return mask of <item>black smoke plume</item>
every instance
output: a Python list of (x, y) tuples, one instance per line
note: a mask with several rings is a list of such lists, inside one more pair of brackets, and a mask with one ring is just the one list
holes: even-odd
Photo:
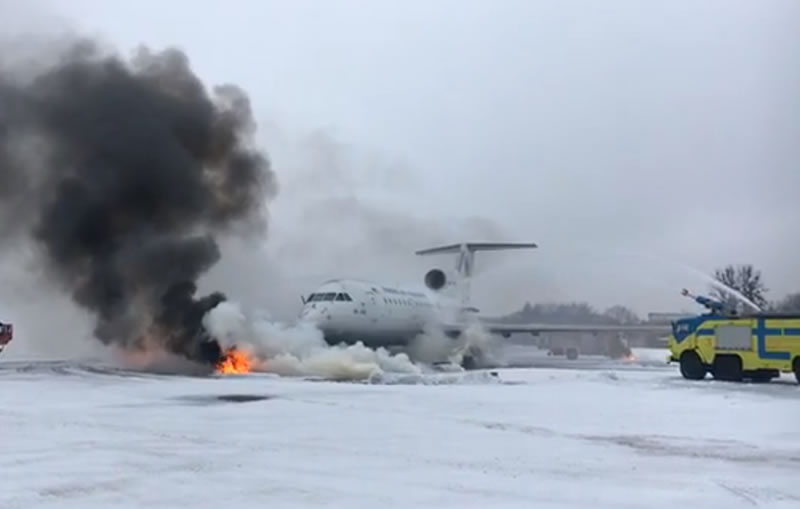
[(48, 275), (66, 288), (76, 303), (97, 315), (95, 334), (101, 342), (135, 349), (154, 342), (172, 352), (207, 364), (220, 361), (220, 346), (204, 332), (201, 323), (204, 314), (226, 298), (219, 292), (198, 299), (195, 282), (221, 257), (215, 236), (248, 227), (263, 231), (263, 205), (277, 188), (267, 155), (249, 145), (255, 128), (247, 95), (232, 84), (206, 90), (183, 53), (172, 48), (158, 53), (141, 48), (130, 61), (106, 52), (93, 42), (81, 40), (28, 66), (0, 66), (0, 231), (6, 244), (22, 233), (34, 241)]

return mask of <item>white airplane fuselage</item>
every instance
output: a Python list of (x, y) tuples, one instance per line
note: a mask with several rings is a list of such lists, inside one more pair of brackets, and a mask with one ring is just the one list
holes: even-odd
[(323, 332), (326, 342), (332, 344), (343, 343), (352, 344), (360, 341), (369, 347), (380, 347), (405, 346), (429, 326), (438, 324), (445, 320), (449, 322), (468, 319), (468, 315), (477, 311), (470, 308), (464, 309), (456, 299), (425, 288), (402, 287), (352, 279), (336, 279), (324, 283), (305, 299), (300, 315), (300, 320), (313, 323)]

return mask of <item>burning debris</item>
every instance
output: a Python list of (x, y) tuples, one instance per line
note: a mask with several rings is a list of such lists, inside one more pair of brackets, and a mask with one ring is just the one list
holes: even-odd
[(247, 369), (235, 352), (225, 351), (201, 326), (202, 317), (226, 298), (220, 292), (197, 298), (196, 282), (221, 256), (214, 236), (249, 226), (249, 231), (262, 231), (262, 206), (277, 188), (267, 155), (248, 145), (255, 128), (247, 95), (233, 85), (216, 86), (210, 94), (191, 69), (187, 56), (174, 48), (155, 53), (143, 48), (129, 61), (103, 51), (92, 41), (80, 40), (55, 55), (43, 55), (38, 70), (0, 67), (0, 194), (18, 198), (0, 201), (0, 231), (5, 233), (4, 244), (20, 234), (36, 242), (47, 276), (61, 285), (79, 305), (96, 315), (95, 336), (104, 343), (137, 350), (155, 343), (163, 349), (208, 365)]

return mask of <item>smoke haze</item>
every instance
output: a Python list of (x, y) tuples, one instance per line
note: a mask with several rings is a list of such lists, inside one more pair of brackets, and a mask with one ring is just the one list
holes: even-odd
[[(744, 1), (647, 5), (618, 0), (599, 6), (509, 1), (500, 9), (484, 2), (314, 4), (240, 0), (238, 6), (142, 0), (131, 5), (95, 0), (0, 1), (0, 30), (39, 31), (69, 26), (105, 36), (120, 48), (131, 48), (144, 40), (158, 47), (181, 43), (207, 83), (233, 79), (249, 92), (259, 124), (258, 137), (280, 174), (281, 192), (270, 205), (269, 242), (214, 232), (221, 259), (198, 279), (201, 295), (222, 289), (244, 305), (286, 319), (296, 315), (302, 295), (332, 275), (390, 278), (417, 283), (431, 266), (449, 267), (450, 258), (414, 258), (412, 250), (458, 239), (537, 241), (542, 248), (531, 253), (480, 254), (473, 289), (477, 306), (491, 314), (512, 311), (527, 301), (587, 301), (599, 308), (625, 303), (640, 313), (693, 309), (677, 292), (683, 286), (702, 292), (708, 282), (679, 266), (681, 262), (708, 272), (725, 263), (753, 263), (763, 270), (772, 298), (797, 289), (795, 218), (799, 212), (791, 190), (797, 187), (798, 73), (795, 64), (797, 3), (787, 0), (765, 3)], [(23, 312), (20, 294), (55, 306), (56, 295), (37, 295), (21, 281), (20, 266), (44, 278), (24, 248), (13, 256), (3, 253), (3, 312), (25, 328), (43, 329), (38, 304)], [(49, 321), (84, 323), (92, 318), (82, 309), (49, 313)], [(33, 51), (29, 44), (18, 44), (1, 57), (23, 63)], [(50, 336), (50, 352), (63, 342)], [(310, 134), (296, 132), (331, 125)]]

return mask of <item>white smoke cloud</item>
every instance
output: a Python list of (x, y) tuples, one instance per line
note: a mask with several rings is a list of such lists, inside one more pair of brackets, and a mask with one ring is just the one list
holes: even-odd
[(475, 368), (498, 367), (505, 363), (498, 354), (500, 347), (503, 345), (478, 322), (474, 322), (464, 329), (457, 339), (448, 336), (439, 328), (432, 324), (426, 327), (424, 331), (413, 339), (408, 346), (409, 357), (416, 361), (426, 363), (448, 363), (452, 366), (461, 368), (467, 356), (471, 357), (470, 362)]
[(285, 324), (257, 316), (247, 316), (238, 304), (226, 301), (213, 308), (204, 318), (204, 325), (212, 336), (216, 337), (224, 348), (237, 347), (250, 352), (259, 360), (255, 370), (287, 376), (321, 377), (336, 380), (366, 380), (389, 373), (406, 374), (422, 374), (424, 368), (413, 363), (405, 353), (393, 354), (383, 348), (371, 349), (360, 343), (344, 346), (330, 346), (326, 343), (320, 330), (308, 323)]

